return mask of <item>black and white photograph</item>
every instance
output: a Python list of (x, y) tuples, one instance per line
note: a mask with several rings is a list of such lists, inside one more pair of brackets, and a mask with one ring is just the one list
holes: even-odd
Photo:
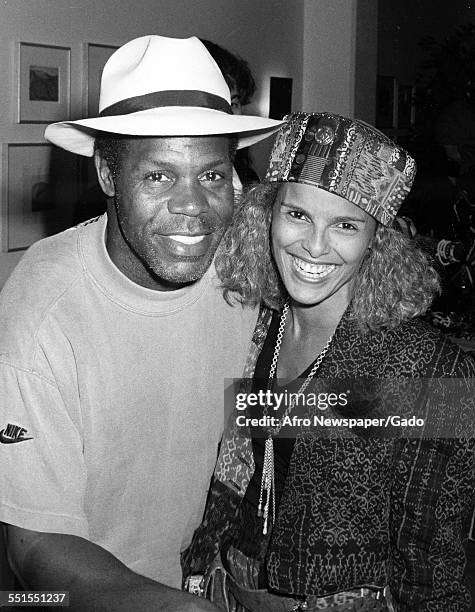
[(64, 609), (85, 612), (475, 612), (475, 4), (469, 0), (209, 0), (1, 0), (0, 5), (0, 385), (0, 611)]

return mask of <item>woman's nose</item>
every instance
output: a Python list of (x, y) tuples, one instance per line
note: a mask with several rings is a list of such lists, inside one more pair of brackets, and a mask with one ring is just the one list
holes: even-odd
[(302, 246), (313, 259), (317, 259), (323, 255), (327, 254), (331, 250), (328, 241), (328, 235), (325, 228), (313, 228), (312, 231), (309, 231), (308, 235), (302, 243)]

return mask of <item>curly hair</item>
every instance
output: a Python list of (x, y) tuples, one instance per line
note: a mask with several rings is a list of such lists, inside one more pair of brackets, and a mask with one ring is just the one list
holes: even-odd
[[(362, 262), (354, 285), (352, 301), (352, 314), (363, 332), (395, 327), (406, 320), (424, 314), (440, 289), (438, 274), (432, 265), (429, 256), (418, 247), (414, 241), (395, 228), (384, 226), (378, 223), (373, 243)], [(235, 301), (254, 306), (262, 303), (270, 308), (279, 310), (288, 297), (271, 253), (271, 241), (270, 234), (272, 210), (278, 188), (277, 184), (261, 184), (250, 189), (235, 213), (233, 221), (224, 238), (216, 259), (216, 266), (226, 300), (231, 303)]]

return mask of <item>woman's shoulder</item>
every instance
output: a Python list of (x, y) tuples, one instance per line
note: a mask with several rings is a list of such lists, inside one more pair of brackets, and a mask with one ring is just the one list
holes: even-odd
[(475, 377), (475, 360), (444, 334), (419, 317), (407, 321), (392, 329), (383, 330), (385, 348), (391, 356), (394, 363), (402, 359), (406, 364), (411, 364), (412, 371), (422, 376), (432, 377), (436, 376), (445, 377)]

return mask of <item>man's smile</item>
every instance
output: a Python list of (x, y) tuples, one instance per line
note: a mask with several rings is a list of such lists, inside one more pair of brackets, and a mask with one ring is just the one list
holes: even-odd
[(215, 233), (193, 235), (185, 234), (155, 234), (156, 241), (162, 244), (162, 248), (165, 248), (168, 253), (175, 257), (190, 257), (192, 258), (201, 257), (207, 254), (215, 238)]

